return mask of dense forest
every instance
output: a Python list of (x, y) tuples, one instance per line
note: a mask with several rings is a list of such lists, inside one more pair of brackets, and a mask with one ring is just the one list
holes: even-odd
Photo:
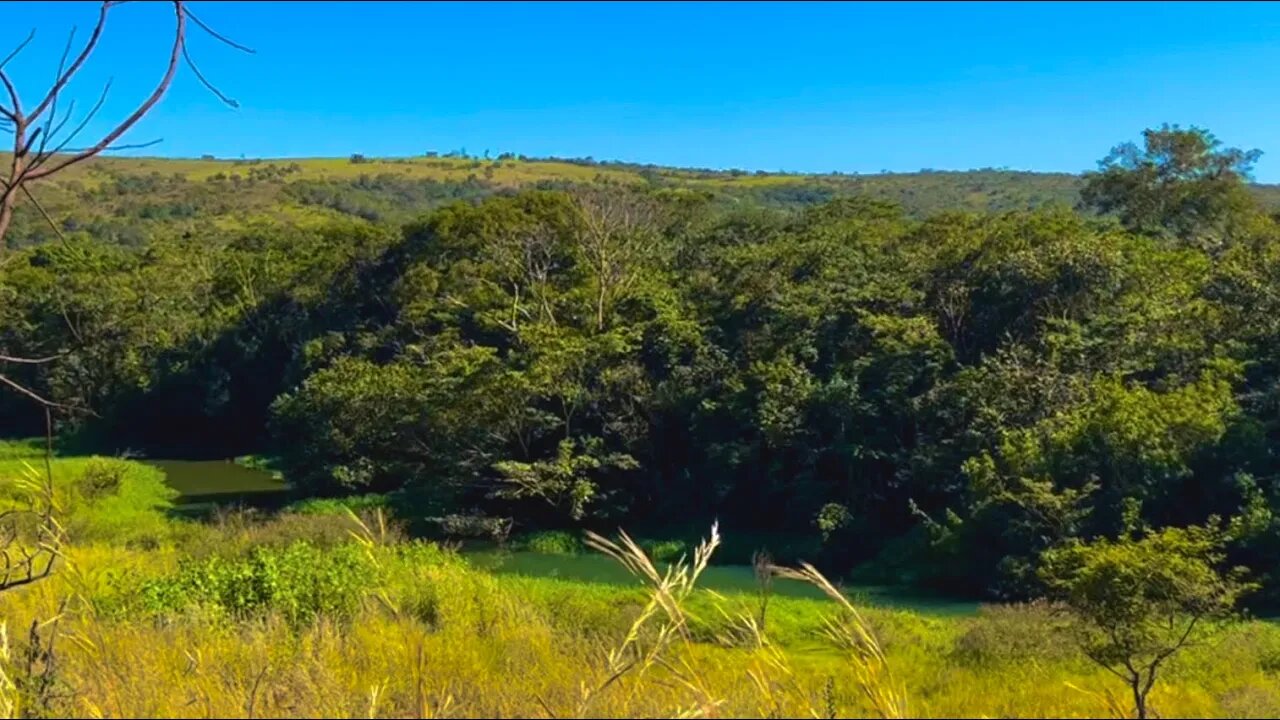
[[(5, 374), (58, 405), (55, 428), (64, 447), (164, 456), (276, 455), (296, 492), (312, 495), (390, 494), (411, 517), (453, 512), (513, 520), (525, 529), (708, 524), (789, 534), (829, 568), (857, 567), (956, 592), (1015, 598), (1042, 594), (1035, 558), (1066, 540), (1222, 521), (1231, 559), (1254, 569), (1268, 592), (1280, 588), (1267, 574), (1280, 560), (1280, 460), (1276, 456), (1280, 328), (1280, 229), (1267, 201), (1275, 191), (1247, 184), (1255, 154), (1224, 147), (1205, 131), (1164, 127), (1114, 151), (1083, 178), (991, 172), (750, 182), (754, 176), (559, 162), (563, 177), (538, 177), (534, 161), (439, 159), (453, 175), (428, 178), (353, 156), (308, 179), (301, 165), (216, 162), (203, 178), (164, 172), (164, 160), (131, 174), (104, 159), (36, 191), (44, 206), (23, 206), (0, 264), (0, 346), (7, 354), (55, 361), (2, 365)], [(0, 394), (0, 436), (41, 435), (45, 418), (19, 393)]]

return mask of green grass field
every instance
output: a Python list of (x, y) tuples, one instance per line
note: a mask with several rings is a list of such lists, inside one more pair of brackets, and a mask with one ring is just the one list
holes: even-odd
[[(758, 634), (743, 631), (742, 617), (761, 618), (755, 580), (740, 568), (711, 567), (681, 605), (689, 637), (662, 644), (662, 613), (636, 626), (652, 590), (612, 560), (587, 549), (576, 555), (531, 552), (470, 557), (411, 539), (365, 510), (362, 522), (340, 512), (264, 514), (221, 513), (202, 523), (173, 518), (167, 511), (175, 497), (156, 468), (130, 461), (66, 457), (54, 462), (55, 485), (70, 540), (51, 577), (0, 595), (0, 615), (10, 638), (0, 676), (0, 705), (27, 716), (328, 717), (458, 717), (667, 716), (684, 712), (723, 716), (872, 716), (878, 713), (852, 660), (819, 633), (825, 618), (841, 616), (840, 606), (812, 588), (777, 579)], [(879, 688), (900, 688), (911, 716), (1084, 717), (1107, 715), (1124, 696), (1119, 682), (1081, 657), (1053, 615), (1039, 606), (929, 605), (859, 594), (851, 594), (883, 651), (886, 665), (873, 679)], [(1280, 627), (1255, 621), (1234, 625), (1176, 659), (1151, 698), (1163, 716), (1271, 717), (1280, 710)], [(0, 503), (18, 502), (18, 479), (39, 471), (35, 444), (0, 444)], [(609, 659), (641, 658), (661, 647), (660, 660), (621, 671)], [(56, 662), (27, 662), (47, 641), (57, 632)], [(58, 617), (32, 635), (26, 629)]]

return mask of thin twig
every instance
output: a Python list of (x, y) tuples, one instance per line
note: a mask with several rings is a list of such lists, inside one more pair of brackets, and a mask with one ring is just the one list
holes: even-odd
[(239, 108), (239, 102), (226, 96), (206, 78), (192, 59), (184, 43), (182, 50), (182, 55), (188, 66), (196, 77), (204, 86), (224, 103), (233, 108)]
[[(51, 131), (52, 125), (57, 116), (57, 96), (55, 96), (44, 130), (44, 137), (40, 146), (40, 152), (43, 152), (52, 134)], [(73, 26), (69, 34), (68, 39), (60, 59), (57, 72), (55, 75), (55, 80), (63, 74), (76, 32), (75, 26)]]
[(40, 202), (34, 196), (27, 185), (23, 184), (21, 188), (28, 199), (37, 209), (58, 237), (61, 243), (65, 246), (68, 243), (66, 237)]
[(256, 54), (256, 51), (248, 47), (235, 42), (214, 30), (194, 15), (190, 8), (184, 6), (184, 11), (188, 17), (199, 27), (210, 35), (224, 43), (234, 48), (250, 54)]
[(35, 170), (45, 163), (51, 158), (64, 151), (67, 145), (84, 130), (87, 125), (96, 115), (102, 107), (112, 84), (112, 79), (108, 79), (99, 98), (93, 107), (70, 134), (65, 137), (52, 151), (42, 153), (31, 162), (28, 170)]
[(66, 405), (49, 400), (39, 395), (17, 382), (12, 380), (3, 374), (0, 374), (0, 382), (6, 385), (20, 393), (34, 400), (41, 405), (47, 407), (56, 407), (64, 409), (71, 409), (71, 407)]
[(61, 353), (56, 355), (37, 358), (30, 358), (16, 357), (0, 354), (0, 361), (22, 364), (40, 364), (52, 361), (64, 357), (67, 353)]
[(57, 96), (70, 80), (83, 65), (98, 43), (100, 39), (105, 26), (108, 11), (112, 3), (104, 2), (101, 6), (98, 19), (89, 39), (70, 67), (60, 74), (44, 98), (35, 108), (28, 117), (28, 121), (33, 122), (52, 104), (56, 101)]
[(0, 69), (2, 69), (15, 57), (34, 39), (36, 30), (33, 28), (25, 39), (20, 43), (2, 60), (0, 60)]
[[(171, 84), (183, 53), (186, 14), (181, 2), (175, 2), (176, 28), (173, 45), (165, 74), (147, 99), (131, 114), (114, 129), (93, 146), (78, 152), (64, 160), (25, 174), (25, 180), (35, 180), (45, 177), (98, 154), (109, 147), (149, 111), (165, 93)], [(71, 75), (83, 60), (83, 54), (67, 73)], [(101, 23), (95, 30), (95, 34), (100, 34)], [(106, 3), (101, 16), (105, 17)], [(33, 112), (33, 119), (39, 112)]]

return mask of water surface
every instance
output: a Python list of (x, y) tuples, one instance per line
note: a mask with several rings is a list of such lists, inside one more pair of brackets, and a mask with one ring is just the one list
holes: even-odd
[(268, 507), (280, 504), (287, 499), (288, 485), (269, 471), (245, 467), (230, 461), (200, 461), (169, 459), (150, 459), (142, 461), (164, 472), (168, 484), (181, 494), (174, 504), (179, 511), (188, 514), (206, 511), (217, 505), (243, 505)]

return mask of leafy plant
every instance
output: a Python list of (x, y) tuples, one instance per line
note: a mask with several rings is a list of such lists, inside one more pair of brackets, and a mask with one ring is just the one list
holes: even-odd
[(1202, 637), (1212, 624), (1230, 621), (1237, 598), (1253, 587), (1242, 580), (1243, 569), (1221, 572), (1223, 532), (1215, 526), (1151, 530), (1140, 538), (1100, 539), (1089, 542), (1074, 540), (1043, 553), (1040, 575), (1074, 617), (1077, 643), (1090, 660), (1127, 682), (1138, 718), (1147, 718), (1151, 712), (1148, 697), (1164, 664), (1179, 652)]
[(143, 607), (150, 612), (168, 612), (196, 605), (207, 606), (234, 616), (240, 616), (272, 610), (280, 613), (294, 625), (306, 623), (321, 615), (342, 619), (352, 617), (363, 595), (376, 586), (379, 578), (376, 567), (358, 545), (351, 544), (323, 550), (306, 543), (295, 543), (281, 550), (254, 548), (246, 557), (232, 558), (215, 556), (202, 562), (184, 564), (173, 576), (145, 582), (140, 591)]

